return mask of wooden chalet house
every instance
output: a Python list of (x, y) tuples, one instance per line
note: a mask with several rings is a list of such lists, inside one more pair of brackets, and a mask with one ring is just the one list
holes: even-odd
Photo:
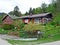
[(27, 24), (27, 23), (32, 22), (32, 23), (36, 23), (40, 24), (38, 23), (45, 24), (52, 20), (52, 14), (50, 13), (44, 13), (42, 14), (37, 14), (33, 15), (21, 16), (20, 19), (22, 19), (23, 22)]
[(38, 23), (45, 24), (52, 20), (52, 14), (50, 13), (42, 13), (44, 14), (39, 14), (31, 15), (23, 16), (19, 17), (11, 15), (5, 15), (7, 16), (3, 17), (2, 22), (3, 20), (3, 24), (12, 24), (14, 20), (18, 19), (24, 21), (22, 22), (26, 24), (30, 22), (35, 23), (36, 23), (40, 24)]
[(14, 15), (12, 15), (6, 14), (8, 15), (4, 16), (2, 20), (3, 24), (12, 24), (14, 20), (18, 19), (20, 18)]

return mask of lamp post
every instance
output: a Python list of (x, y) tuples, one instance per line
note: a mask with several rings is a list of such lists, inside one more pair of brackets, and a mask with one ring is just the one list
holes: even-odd
[(37, 33), (37, 37), (39, 40), (41, 32), (38, 30)]

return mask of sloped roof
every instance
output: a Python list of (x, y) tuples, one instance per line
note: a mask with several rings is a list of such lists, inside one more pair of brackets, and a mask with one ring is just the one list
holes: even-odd
[(36, 14), (34, 15), (22, 16), (19, 18), (29, 18), (40, 17), (46, 16), (51, 13), (44, 13), (42, 14)]
[(13, 19), (19, 19), (26, 18), (30, 18), (41, 17), (46, 16), (52, 13), (42, 13), (44, 14), (40, 14), (30, 15), (18, 17), (14, 15), (10, 15), (8, 14), (4, 17), (3, 17), (2, 21), (8, 16), (9, 16)]
[(2, 20), (2, 21), (8, 16), (12, 18), (13, 19), (17, 19), (21, 18), (14, 15), (10, 15), (8, 14), (4, 16)]
[(7, 15), (9, 16), (13, 19), (16, 19), (21, 18), (14, 15)]

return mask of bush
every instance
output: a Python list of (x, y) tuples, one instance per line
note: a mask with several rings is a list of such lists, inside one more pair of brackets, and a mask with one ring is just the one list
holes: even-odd
[[(52, 23), (50, 24), (46, 24), (45, 26), (40, 24), (34, 24), (30, 23), (26, 25), (25, 25), (23, 29), (26, 31), (32, 31), (32, 32), (37, 30), (41, 30), (39, 31), (44, 32), (42, 33), (43, 37), (50, 37), (55, 35), (56, 34), (60, 33), (60, 26), (54, 26), (56, 25)], [(33, 35), (33, 34), (32, 33), (32, 35)], [(28, 34), (28, 36), (29, 36), (29, 35)]]
[(17, 36), (19, 37), (19, 31), (12, 31), (12, 30), (7, 34)]
[[(55, 15), (56, 15), (54, 19), (54, 23), (55, 21), (57, 25), (60, 25), (60, 13), (56, 13)], [(57, 17), (57, 15), (58, 15), (58, 16)]]
[(18, 30), (22, 30), (22, 29), (24, 26), (25, 24), (21, 21), (23, 20), (15, 20), (13, 24), (16, 28)]
[(23, 38), (36, 38), (37, 36), (36, 32), (30, 31), (20, 31), (20, 37)]
[(8, 34), (9, 30), (5, 30), (1, 28), (0, 29), (0, 34)]
[(14, 29), (14, 25), (6, 24), (4, 24), (2, 28), (6, 30), (9, 30)]
[(22, 38), (26, 38), (27, 36), (25, 33), (25, 31), (20, 31), (20, 37)]
[(38, 30), (43, 31), (45, 29), (43, 25), (39, 24), (34, 24), (30, 22), (30, 23), (25, 25), (23, 29), (23, 30), (28, 31), (34, 31)]
[(45, 26), (41, 24), (34, 24), (30, 22), (31, 23), (26, 24), (23, 29), (24, 30), (26, 31), (25, 36), (27, 34), (28, 37), (37, 37), (38, 33), (37, 35), (37, 31), (40, 31), (42, 33), (38, 34), (41, 36), (43, 31), (45, 30)]
[(44, 36), (47, 37), (53, 37), (55, 35), (60, 33), (60, 26), (56, 26), (51, 24), (47, 24), (45, 27)]

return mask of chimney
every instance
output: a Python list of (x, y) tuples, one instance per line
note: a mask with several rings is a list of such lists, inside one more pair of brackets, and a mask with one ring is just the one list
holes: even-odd
[(32, 13), (30, 13), (30, 16), (32, 16)]

